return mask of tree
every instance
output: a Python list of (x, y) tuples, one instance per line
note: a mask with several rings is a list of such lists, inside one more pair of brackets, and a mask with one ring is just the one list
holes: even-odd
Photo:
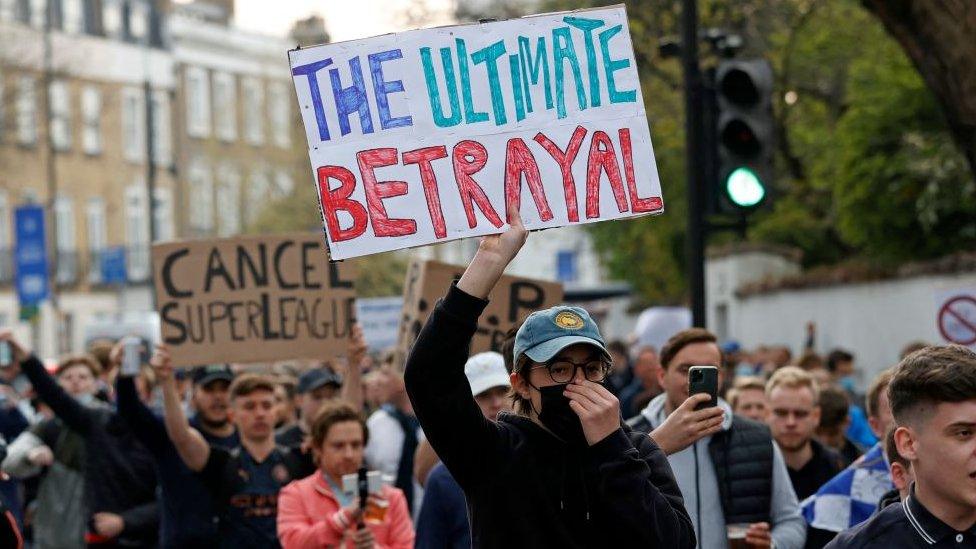
[(862, 0), (863, 5), (879, 19), (894, 39), (900, 44), (938, 100), (947, 120), (953, 138), (968, 162), (970, 171), (976, 174), (976, 71), (972, 61), (976, 56), (976, 9), (971, 2), (961, 1), (935, 2), (904, 0)]

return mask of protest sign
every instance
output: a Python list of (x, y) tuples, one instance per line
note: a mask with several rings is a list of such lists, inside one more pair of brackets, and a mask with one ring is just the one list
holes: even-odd
[[(489, 304), (479, 319), (479, 325), (471, 343), (471, 354), (489, 350), (500, 352), (507, 331), (518, 325), (532, 312), (560, 304), (563, 298), (563, 288), (560, 283), (503, 275), (489, 296)], [(444, 296), (453, 281), (460, 278), (466, 268), (435, 261), (414, 260), (409, 266), (404, 286), (404, 304), (400, 323), (398, 349), (405, 358), (425, 323), (436, 301)]]
[(385, 351), (396, 346), (398, 339), (398, 330), (403, 303), (403, 296), (393, 297), (365, 298), (358, 298), (356, 302), (356, 319), (362, 329), (364, 338), (370, 351)]
[(317, 234), (270, 235), (221, 239), (171, 242), (152, 245), (158, 311), (161, 319), (162, 340), (169, 345), (174, 366), (188, 366), (218, 362), (257, 362), (297, 358), (323, 359), (344, 354), (354, 316), (354, 271), (350, 264), (330, 263), (320, 238)]
[(338, 259), (500, 232), (506, 228), (507, 205), (519, 207), (526, 228), (533, 230), (663, 212), (663, 203), (624, 6), (534, 16), (506, 21), (426, 29), (289, 51), (289, 57), (308, 142), (311, 163), (331, 257)]

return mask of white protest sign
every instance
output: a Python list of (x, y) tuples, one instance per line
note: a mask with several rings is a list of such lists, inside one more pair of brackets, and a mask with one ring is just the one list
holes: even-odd
[(397, 345), (399, 334), (399, 324), (404, 300), (402, 296), (366, 298), (356, 298), (356, 319), (362, 330), (364, 338), (371, 351), (384, 351)]
[(504, 231), (508, 203), (519, 206), (525, 226), (531, 230), (663, 212), (663, 203), (624, 6), (541, 15), (506, 21), (426, 29), (289, 51), (293, 77), (308, 140), (312, 172), (317, 189), (331, 258), (335, 260)]

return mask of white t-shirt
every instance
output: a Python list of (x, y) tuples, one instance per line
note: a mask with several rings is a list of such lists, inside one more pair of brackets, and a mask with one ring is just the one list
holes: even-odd
[[(369, 441), (365, 449), (365, 458), (371, 468), (377, 470), (394, 481), (397, 476), (404, 439), (404, 434), (398, 421), (384, 409), (380, 408), (367, 419), (367, 426), (369, 430)], [(413, 479), (413, 508), (415, 513), (418, 509), (423, 495), (423, 489), (410, 472)], [(418, 426), (417, 431), (418, 442), (424, 439), (423, 431)]]

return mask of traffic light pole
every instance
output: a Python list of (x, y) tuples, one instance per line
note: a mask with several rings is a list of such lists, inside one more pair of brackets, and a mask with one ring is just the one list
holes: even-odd
[(688, 210), (686, 244), (687, 273), (690, 294), (693, 326), (705, 327), (705, 301), (704, 258), (705, 238), (704, 207), (706, 167), (704, 148), (703, 85), (698, 56), (697, 0), (682, 0), (682, 42), (681, 51), (685, 98), (687, 205)]

